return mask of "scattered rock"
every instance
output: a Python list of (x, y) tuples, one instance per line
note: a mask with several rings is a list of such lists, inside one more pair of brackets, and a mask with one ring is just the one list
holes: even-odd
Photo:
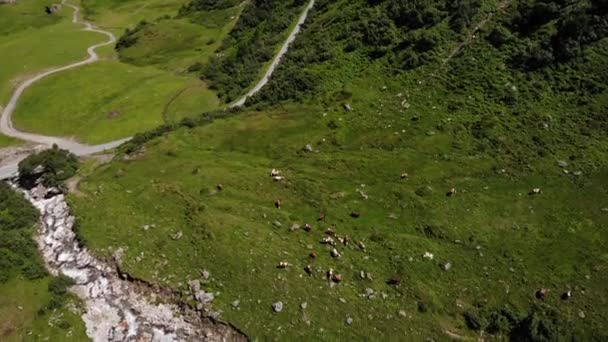
[(369, 199), (369, 195), (361, 190), (359, 189), (357, 189), (357, 191), (364, 200), (368, 200)]
[(445, 271), (449, 271), (451, 269), (452, 265), (450, 262), (447, 262), (447, 263), (443, 265), (443, 270)]
[(584, 312), (585, 311), (580, 310), (578, 313), (579, 318), (584, 319), (586, 318), (586, 316)]
[(309, 257), (313, 259), (316, 259), (317, 257), (317, 253), (314, 251), (313, 251), (309, 253)]
[(430, 260), (433, 260), (434, 256), (433, 254), (427, 251), (423, 254), (423, 258)]
[(295, 224), (295, 223), (291, 226), (290, 231), (296, 231), (300, 229), (301, 228), (299, 224)]
[(171, 235), (171, 239), (173, 240), (177, 240), (181, 239), (182, 235), (183, 237), (183, 232), (181, 231), (179, 231)]
[(279, 176), (281, 172), (280, 170), (272, 169), (270, 173), (270, 176), (273, 177)]
[(237, 308), (238, 308), (240, 304), (240, 300), (236, 299), (238, 300), (234, 300), (232, 303), (232, 307), (236, 309)]
[(273, 311), (277, 313), (281, 312), (283, 309), (283, 303), (280, 301), (273, 303), (272, 306)]
[(273, 220), (273, 225), (277, 227), (281, 227), (282, 225), (282, 223), (276, 220), (274, 222)]
[(312, 145), (310, 144), (306, 144), (304, 148), (304, 151), (309, 152), (313, 152), (314, 150)]
[(402, 172), (400, 177), (402, 178), (400, 179), (407, 179), (409, 176), (410, 175), (406, 172)]
[(361, 270), (360, 273), (360, 277), (361, 279), (365, 279), (366, 278), (366, 274), (365, 271)]
[(203, 278), (203, 279), (208, 280), (210, 277), (210, 272), (206, 270), (203, 270), (201, 273), (201, 274)]
[(455, 188), (451, 188), (446, 194), (446, 196), (450, 197), (451, 196), (455, 195), (456, 194), (456, 190)]
[(529, 195), (537, 195), (541, 193), (541, 189), (539, 188), (534, 188), (530, 193), (529, 191)]
[(558, 160), (557, 162), (559, 166), (563, 168), (563, 167), (567, 167), (568, 165), (568, 163), (567, 162), (562, 160)]
[(340, 283), (342, 281), (342, 277), (341, 274), (336, 274), (338, 273), (332, 275), (331, 280), (335, 283)]
[(347, 302), (344, 298), (340, 298), (338, 299), (341, 303), (345, 304)]
[(353, 109), (351, 105), (347, 103), (344, 104), (344, 109), (348, 112), (352, 111)]
[(304, 302), (300, 304), (301, 309), (306, 309), (308, 305), (307, 302)]
[(201, 303), (206, 304), (212, 302), (215, 298), (214, 294), (212, 293), (208, 293), (202, 290), (198, 290), (194, 295), (195, 299)]
[(572, 297), (572, 293), (569, 289), (568, 291), (564, 292), (561, 297), (564, 300), (566, 300)]
[(360, 217), (360, 213), (358, 211), (355, 211), (351, 212), (350, 216), (354, 218), (358, 218)]
[(351, 325), (353, 324), (353, 318), (349, 317), (347, 317), (346, 320), (346, 324)]
[(217, 184), (216, 186), (217, 190), (222, 191), (224, 188), (223, 184)]
[(399, 317), (403, 317), (403, 318), (407, 317), (407, 314), (405, 310), (399, 310), (398, 313)]

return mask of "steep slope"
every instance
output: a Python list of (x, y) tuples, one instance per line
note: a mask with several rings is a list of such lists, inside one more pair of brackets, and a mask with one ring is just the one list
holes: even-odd
[[(574, 2), (564, 1), (442, 1), (360, 0), (356, 1), (317, 1), (301, 34), (269, 83), (245, 110), (209, 113), (143, 134), (124, 147), (125, 155), (97, 168), (81, 182), (79, 195), (70, 197), (84, 241), (102, 257), (119, 248), (126, 250), (122, 267), (136, 277), (172, 286), (187, 294), (187, 282), (207, 274), (203, 287), (218, 293), (214, 309), (253, 338), (289, 340), (475, 338), (482, 334), (523, 340), (554, 340), (559, 337), (598, 340), (606, 339), (606, 246), (608, 239), (608, 139), (606, 134), (608, 43), (606, 38), (605, 1)], [(249, 61), (236, 59), (234, 71), (244, 69)], [(236, 78), (226, 80), (227, 89), (237, 89)], [(280, 170), (279, 178), (269, 176), (272, 169)], [(572, 21), (588, 23), (573, 28)]]

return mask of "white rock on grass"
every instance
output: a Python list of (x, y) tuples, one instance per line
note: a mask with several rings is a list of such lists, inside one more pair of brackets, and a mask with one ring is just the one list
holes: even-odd
[(282, 311), (283, 309), (283, 303), (280, 301), (273, 303), (272, 306), (273, 311), (278, 313)]

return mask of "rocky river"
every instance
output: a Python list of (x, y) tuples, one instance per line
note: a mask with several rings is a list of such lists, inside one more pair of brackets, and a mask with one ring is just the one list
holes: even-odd
[(62, 274), (74, 280), (75, 284), (71, 289), (85, 304), (86, 310), (82, 317), (85, 323), (88, 336), (95, 342), (116, 341), (235, 341), (245, 340), (247, 338), (229, 325), (206, 318), (200, 311), (195, 310), (180, 302), (174, 294), (167, 294), (154, 286), (133, 280), (121, 273), (115, 263), (102, 261), (91, 254), (88, 249), (80, 244), (74, 231), (75, 217), (70, 214), (70, 210), (63, 194), (48, 190), (40, 186), (28, 191), (19, 189), (15, 185), (16, 190), (23, 192), (26, 197), (41, 213), (40, 226), (36, 238), (39, 249), (50, 273), (54, 275)]

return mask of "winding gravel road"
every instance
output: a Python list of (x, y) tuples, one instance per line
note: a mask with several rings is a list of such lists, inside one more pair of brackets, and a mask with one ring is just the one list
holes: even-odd
[[(91, 46), (87, 50), (89, 57), (85, 60), (43, 72), (25, 81), (16, 89), (8, 103), (1, 113), (0, 122), (0, 133), (10, 137), (49, 147), (54, 144), (79, 156), (84, 156), (112, 149), (131, 139), (131, 137), (121, 139), (98, 145), (85, 145), (69, 139), (24, 132), (20, 131), (13, 126), (12, 117), (18, 102), (25, 90), (38, 81), (51, 75), (99, 61), (99, 57), (95, 49), (116, 43), (116, 37), (110, 32), (96, 28), (90, 23), (79, 19), (80, 8), (63, 0), (62, 4), (74, 9), (72, 22), (84, 25), (84, 31), (96, 32), (108, 36), (107, 41)], [(289, 46), (295, 39), (307, 17), (309, 11), (313, 6), (316, 0), (310, 0), (300, 17), (296, 25), (281, 48), (263, 77), (248, 93), (230, 105), (231, 108), (243, 106), (248, 98), (256, 93), (266, 85), (283, 56), (287, 53)], [(18, 169), (18, 163), (28, 155), (24, 155), (18, 158), (13, 158), (7, 165), (0, 165), (0, 179), (6, 179), (14, 176)]]
[(315, 0), (310, 0), (300, 17), (296, 25), (281, 48), (279, 52), (275, 57), (270, 66), (261, 80), (247, 93), (242, 97), (234, 102), (230, 106), (231, 108), (243, 106), (248, 98), (260, 91), (267, 83), (282, 59), (287, 52), (291, 43), (293, 42), (307, 18), (310, 10), (314, 6)]

